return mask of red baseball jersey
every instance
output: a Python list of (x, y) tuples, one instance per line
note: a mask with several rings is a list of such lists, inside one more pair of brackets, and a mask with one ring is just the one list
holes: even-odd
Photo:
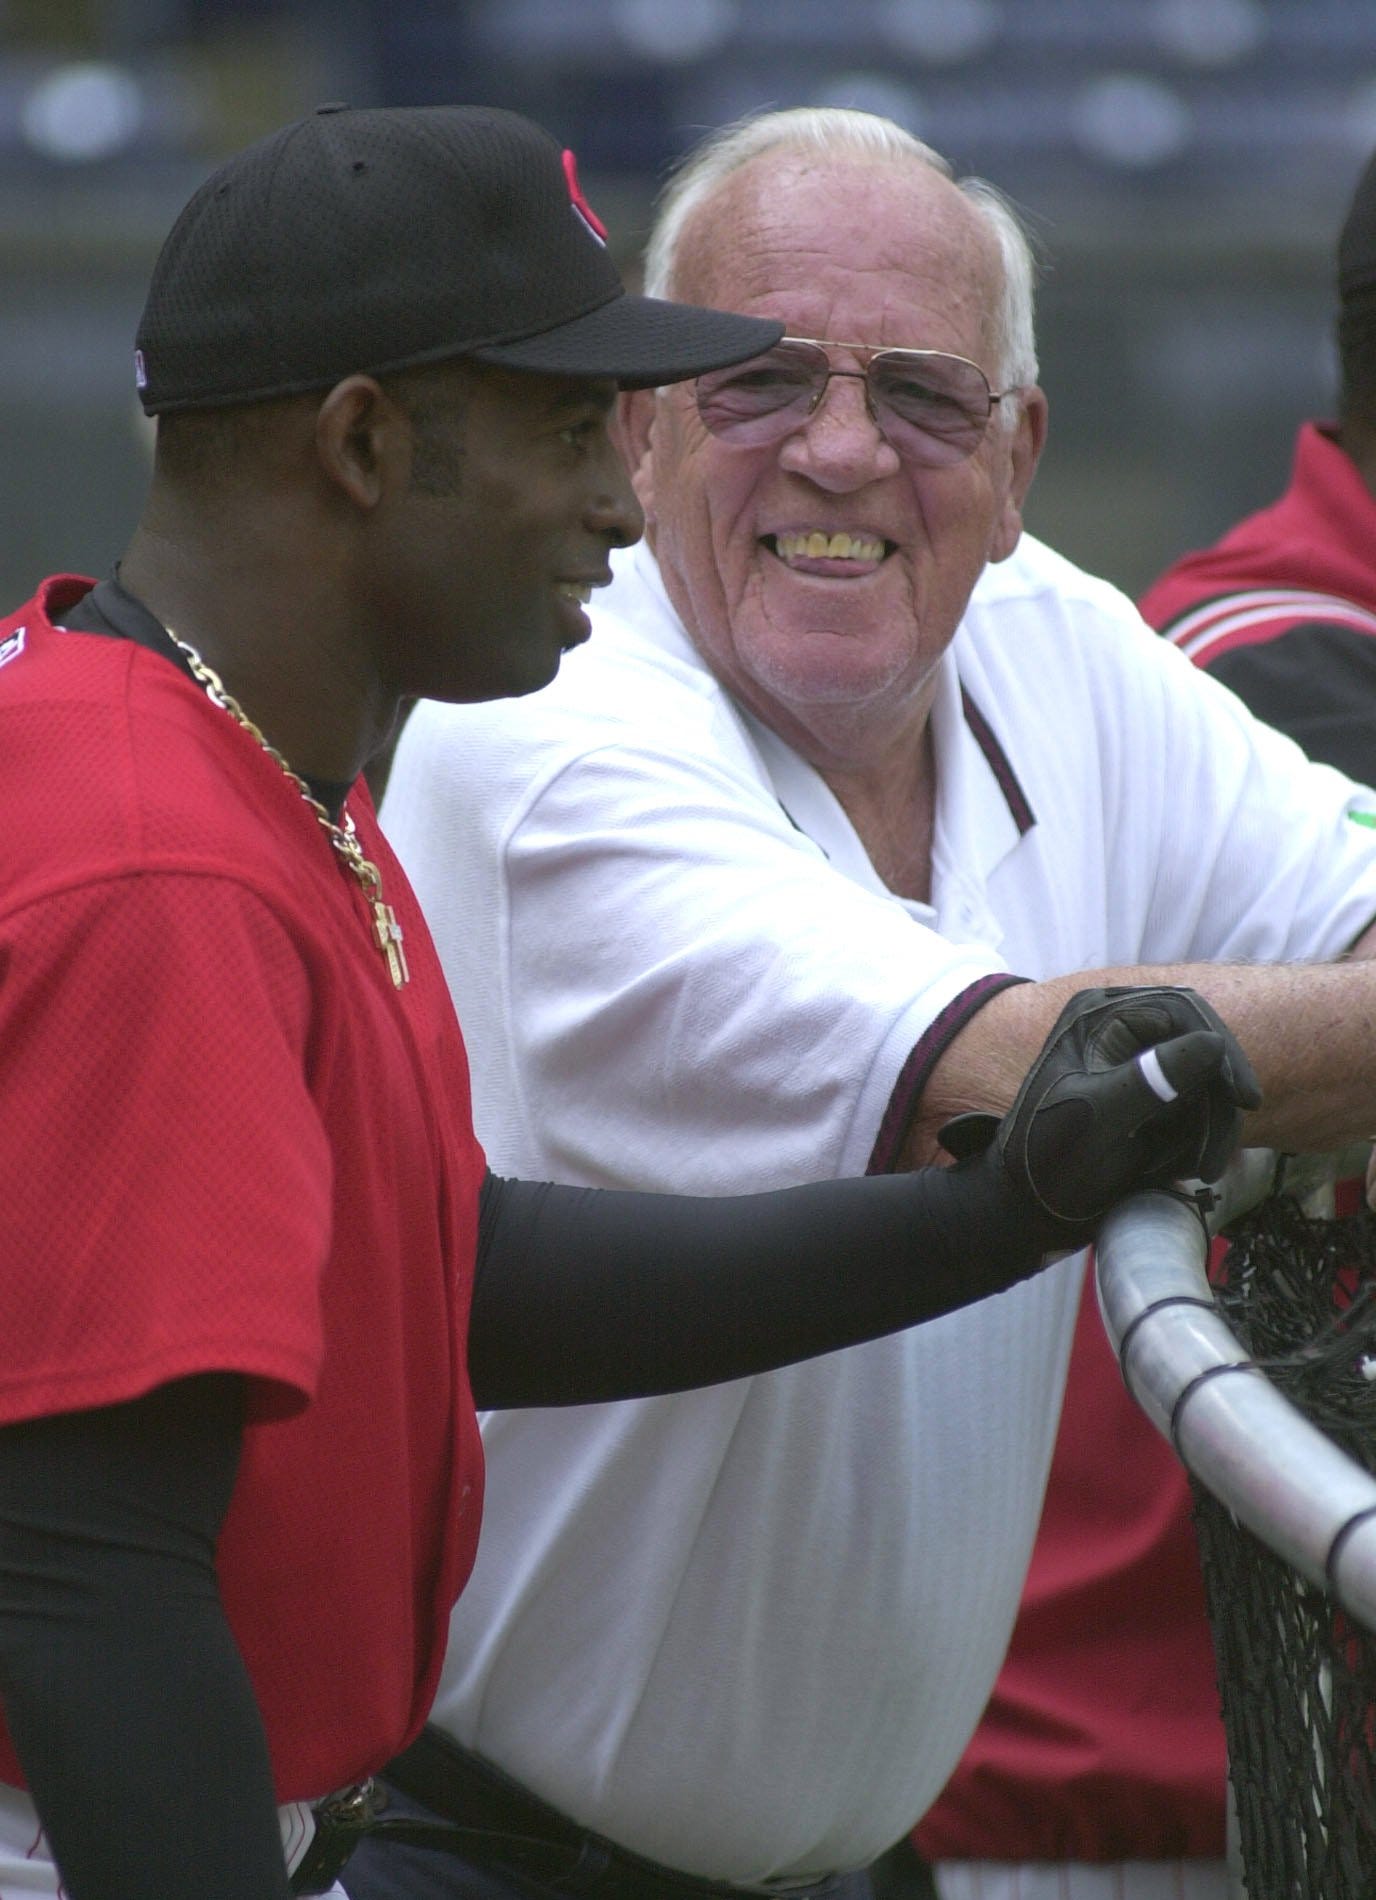
[[(438, 1674), (450, 1608), (472, 1565), (481, 1507), (482, 1457), (466, 1371), (466, 1331), (484, 1160), (472, 1128), (466, 1056), (436, 957), (405, 877), (383, 841), (361, 782), (347, 804), (404, 931), (411, 981), (394, 989), (361, 890), (296, 788), (261, 747), (177, 668), (134, 643), (52, 627), (91, 583), (63, 577), (0, 626), (0, 799), (7, 835), (0, 918), (0, 1093), (5, 1190), (0, 1197), (0, 1422), (111, 1404), (182, 1376), (222, 1369), (246, 1375), (250, 1397), (243, 1460), (218, 1551), (223, 1597), (262, 1709), (280, 1800), (313, 1798), (380, 1766), (420, 1729)], [(0, 1778), (22, 1780), (9, 1739), (0, 1733)]]

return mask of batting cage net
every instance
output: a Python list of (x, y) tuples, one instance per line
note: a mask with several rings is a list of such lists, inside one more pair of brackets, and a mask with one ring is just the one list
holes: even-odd
[[(1329, 1587), (1306, 1578), (1194, 1478), (1195, 1511), (1230, 1760), (1239, 1844), (1248, 1900), (1376, 1900), (1376, 1635), (1345, 1610)], [(1229, 1229), (1230, 1245), (1211, 1273), (1218, 1310), (1245, 1353), (1294, 1407), (1367, 1471), (1376, 1472), (1376, 1218), (1369, 1211), (1339, 1219), (1314, 1217), (1285, 1195), (1267, 1200)]]

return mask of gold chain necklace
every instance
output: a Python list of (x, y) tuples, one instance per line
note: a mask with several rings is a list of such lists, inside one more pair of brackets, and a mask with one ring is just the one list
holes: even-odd
[(191, 645), (166, 626), (167, 637), (185, 659), (193, 675), (213, 703), (222, 709), (259, 744), (297, 789), (343, 863), (359, 883), (372, 914), (372, 935), (387, 963), (393, 986), (400, 988), (410, 977), (403, 948), (403, 931), (392, 908), (383, 900), (381, 875), (376, 865), (363, 854), (351, 816), (346, 811), (337, 825), (306, 783), (224, 686), (222, 680)]

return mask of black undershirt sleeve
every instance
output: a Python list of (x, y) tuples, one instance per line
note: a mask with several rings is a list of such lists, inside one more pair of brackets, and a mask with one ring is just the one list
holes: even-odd
[(477, 1271), (470, 1326), (469, 1365), (475, 1400), (481, 1409), (564, 1405), (647, 1396), (735, 1379), (900, 1330), (988, 1295), (1037, 1270), (1031, 1214), (1013, 1188), (991, 1172), (931, 1168), (892, 1176), (826, 1181), (771, 1193), (716, 1199), (601, 1190), (487, 1177), (483, 1186)]
[(143, 1900), (193, 1891), (199, 1900), (287, 1900), (289, 1893), (267, 1750), (256, 1699), (220, 1601), (214, 1547), (235, 1481), (242, 1438), (243, 1380), (231, 1374), (212, 1374), (174, 1382), (130, 1403), (0, 1427), (0, 1694), (14, 1741), (70, 1900)]
[(1376, 784), (1376, 638), (1351, 627), (1319, 622), (1295, 627), (1276, 639), (1227, 649), (1206, 669), (1236, 693), (1254, 713), (1297, 741), (1312, 759), (1333, 765), (1365, 784)]

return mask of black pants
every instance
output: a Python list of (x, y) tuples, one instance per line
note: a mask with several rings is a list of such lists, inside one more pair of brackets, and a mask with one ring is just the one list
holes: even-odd
[[(443, 1849), (404, 1846), (379, 1836), (362, 1842), (343, 1871), (342, 1883), (352, 1900), (565, 1900), (570, 1891), (534, 1882), (496, 1866), (485, 1866)], [(836, 1887), (837, 1900), (936, 1900), (930, 1873), (904, 1841), (871, 1868), (843, 1876)], [(389, 1814), (435, 1820), (432, 1812), (399, 1791), (390, 1790)], [(595, 1884), (588, 1900), (596, 1900)]]

